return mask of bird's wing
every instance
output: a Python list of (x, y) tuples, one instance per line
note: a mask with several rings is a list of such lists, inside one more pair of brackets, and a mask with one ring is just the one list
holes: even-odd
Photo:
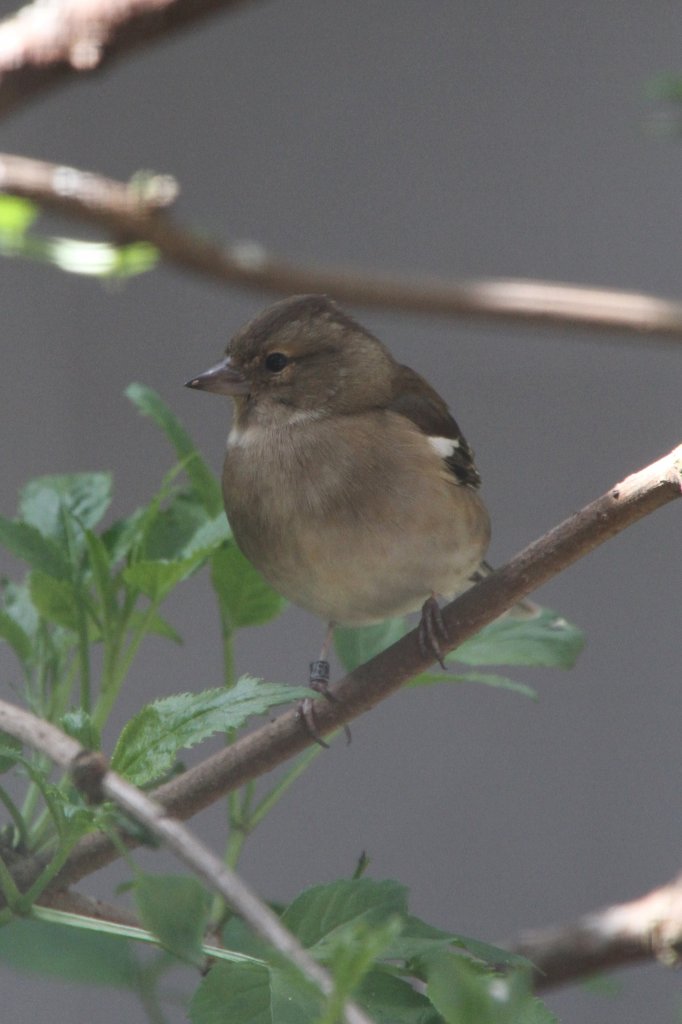
[(445, 464), (458, 483), (476, 488), (482, 483), (474, 462), (474, 454), (442, 398), (420, 375), (407, 366), (400, 366), (396, 375), (394, 396), (388, 404), (389, 409), (407, 418), (427, 436), (441, 453)]

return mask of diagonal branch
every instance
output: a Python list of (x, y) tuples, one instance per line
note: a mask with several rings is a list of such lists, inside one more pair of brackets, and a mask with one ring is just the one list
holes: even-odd
[(148, 45), (214, 13), (240, 5), (245, 0), (35, 0), (0, 23), (0, 117), (39, 95), (86, 74), (101, 70), (128, 53)]
[(500, 945), (528, 958), (534, 965), (534, 988), (541, 990), (589, 976), (600, 971), (656, 958), (668, 966), (678, 963), (682, 954), (682, 876), (638, 899), (584, 915), (573, 925), (534, 929), (523, 933), (518, 939)]
[(432, 278), (403, 277), (348, 268), (300, 266), (278, 259), (257, 243), (236, 243), (225, 247), (184, 229), (159, 209), (170, 204), (175, 195), (172, 179), (162, 175), (150, 181), (144, 191), (133, 183), (129, 185), (88, 172), (0, 152), (0, 190), (34, 200), (47, 209), (104, 229), (118, 241), (123, 239), (149, 241), (172, 266), (227, 284), (284, 295), (309, 292), (332, 294), (337, 300), (360, 305), (451, 317), (543, 325), (559, 325), (585, 329), (655, 335), (664, 339), (682, 339), (682, 304), (646, 294), (530, 280), (478, 280), (454, 282)]
[[(450, 641), (442, 647), (451, 651), (514, 604), (611, 537), (682, 494), (682, 444), (661, 459), (629, 477), (527, 547), (511, 561), (445, 607), (442, 612)], [(313, 742), (294, 711), (289, 711), (156, 789), (153, 797), (177, 818), (186, 819), (238, 787), (278, 766)], [(339, 701), (320, 701), (315, 721), (321, 734), (326, 734), (371, 708), (428, 667), (429, 661), (420, 651), (416, 629), (389, 648), (345, 677), (332, 688)], [(56, 887), (66, 887), (119, 857), (118, 850), (104, 834), (88, 835), (77, 844), (55, 882)], [(28, 858), (12, 867), (13, 874), (21, 891), (27, 889), (44, 865), (38, 858)]]
[[(175, 819), (171, 818), (160, 804), (107, 767), (106, 760), (101, 754), (88, 751), (57, 727), (18, 707), (0, 699), (0, 726), (4, 732), (15, 737), (69, 771), (75, 784), (91, 803), (109, 799), (164, 843), (180, 861), (187, 866), (212, 889), (222, 895), (259, 937), (276, 949), (326, 996), (333, 994), (335, 984), (328, 972), (314, 960), (278, 917), (246, 884), (237, 874)], [(347, 1001), (342, 1012), (345, 1024), (372, 1024), (371, 1020), (356, 1004)]]

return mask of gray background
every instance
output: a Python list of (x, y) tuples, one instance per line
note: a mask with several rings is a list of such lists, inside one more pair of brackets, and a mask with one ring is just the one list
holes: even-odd
[[(278, 0), (254, 3), (26, 108), (3, 124), (1, 148), (126, 178), (140, 167), (173, 173), (183, 185), (178, 217), (223, 239), (254, 238), (293, 260), (459, 277), (506, 275), (575, 281), (679, 295), (682, 150), (646, 129), (652, 110), (644, 86), (657, 72), (679, 69), (682, 13), (677, 4), (350, 2)], [(436, 688), (400, 694), (354, 725), (352, 748), (336, 743), (247, 845), (241, 869), (265, 896), (285, 900), (305, 886), (349, 874), (361, 849), (369, 852), (373, 877), (396, 877), (410, 886), (412, 909), (435, 924), (495, 941), (532, 925), (568, 920), (599, 905), (635, 897), (679, 870), (679, 508), (670, 506), (632, 529), (545, 587), (538, 598), (586, 628), (589, 644), (575, 672), (517, 672), (540, 689), (539, 704), (479, 688)], [(35, 474), (89, 468), (114, 469), (119, 515), (146, 499), (171, 459), (165, 441), (127, 405), (121, 390), (133, 379), (155, 386), (190, 427), (210, 462), (218, 469), (228, 422), (228, 404), (184, 390), (181, 382), (216, 360), (232, 330), (272, 298), (225, 288), (164, 269), (118, 288), (7, 260), (1, 266), (3, 514), (14, 514), (17, 488)], [(356, 315), (439, 386), (475, 448), (495, 531), (490, 560), (499, 563), (574, 509), (679, 442), (681, 352), (674, 345), (554, 330), (474, 326), (438, 319), (355, 309)], [(125, 716), (156, 695), (218, 684), (221, 662), (216, 619), (205, 575), (186, 584), (166, 611), (187, 639), (181, 652), (149, 642), (106, 743)], [(680, 1010), (679, 978), (659, 966), (621, 972), (615, 1000), (573, 987), (547, 997), (563, 1021), (674, 1021)], [(24, 1021), (144, 1019), (128, 996), (4, 976), (3, 1007), (8, 1020)], [(292, 609), (278, 623), (240, 638), (239, 669), (298, 682), (322, 635), (319, 622)], [(200, 815), (198, 827), (220, 845), (222, 813)], [(83, 887), (107, 896), (110, 880), (99, 874)], [(2, 661), (5, 686), (15, 667)]]

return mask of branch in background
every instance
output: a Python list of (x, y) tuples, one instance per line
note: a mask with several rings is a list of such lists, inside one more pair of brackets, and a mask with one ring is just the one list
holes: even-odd
[[(0, 701), (0, 728), (70, 772), (77, 787), (91, 801), (110, 800), (159, 839), (210, 888), (222, 895), (259, 937), (274, 947), (325, 995), (331, 995), (335, 985), (329, 973), (311, 957), (270, 908), (243, 882), (239, 876), (187, 830), (180, 822), (169, 817), (162, 806), (120, 776), (108, 769), (103, 755), (90, 752), (55, 726), (5, 701)], [(371, 1019), (354, 1004), (347, 1002), (342, 1015), (347, 1024), (372, 1024)]]
[(656, 958), (668, 966), (678, 963), (682, 954), (682, 875), (672, 882), (636, 900), (584, 915), (573, 925), (536, 929), (524, 932), (518, 940), (500, 945), (528, 958), (535, 965), (534, 988), (540, 990), (584, 978), (603, 970)]
[(8, 154), (0, 154), (0, 190), (33, 200), (45, 208), (106, 230), (117, 241), (146, 241), (155, 246), (167, 263), (222, 283), (282, 295), (311, 292), (330, 294), (340, 302), (416, 313), (540, 325), (567, 326), (584, 329), (654, 335), (670, 339), (682, 339), (682, 304), (644, 294), (557, 283), (516, 280), (484, 280), (454, 283), (436, 279), (392, 276), (352, 269), (297, 266), (273, 257), (257, 242), (244, 242), (222, 247), (182, 228), (158, 208), (171, 203), (175, 193), (169, 177), (151, 178), (151, 187), (141, 188), (133, 182), (128, 185), (88, 172)]
[(0, 23), (0, 117), (36, 96), (85, 74), (99, 71), (127, 53), (148, 45), (214, 13), (241, 5), (245, 0), (35, 0)]
[[(663, 458), (632, 475), (522, 551), (511, 561), (442, 609), (449, 640), (442, 649), (451, 651), (532, 591), (619, 532), (682, 494), (682, 444)], [(233, 743), (154, 791), (153, 796), (170, 814), (185, 819), (252, 779), (259, 777), (303, 750), (313, 742), (294, 709)], [(327, 734), (379, 703), (429, 666), (429, 659), (421, 653), (415, 629), (392, 646), (345, 677), (331, 688), (339, 701), (320, 701), (316, 707), (316, 724), (321, 734)], [(106, 836), (100, 833), (86, 836), (75, 846), (54, 884), (63, 889), (120, 856), (117, 849)], [(14, 864), (11, 870), (20, 889), (25, 892), (45, 865), (35, 856)]]

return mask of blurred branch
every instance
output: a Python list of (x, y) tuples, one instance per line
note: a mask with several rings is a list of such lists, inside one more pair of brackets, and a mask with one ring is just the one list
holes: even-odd
[(176, 193), (173, 180), (165, 176), (150, 177), (147, 182), (126, 184), (87, 172), (9, 154), (0, 154), (0, 191), (31, 199), (48, 209), (106, 230), (118, 241), (146, 241), (155, 246), (168, 263), (210, 279), (250, 289), (284, 295), (309, 292), (328, 293), (341, 302), (427, 314), (541, 325), (548, 325), (652, 335), (679, 340), (682, 336), (682, 303), (637, 293), (531, 280), (485, 280), (458, 282), (372, 273), (354, 269), (297, 266), (272, 256), (257, 242), (241, 242), (223, 247), (181, 227), (159, 209), (172, 203)]
[(130, 52), (153, 43), (211, 14), (241, 5), (245, 0), (35, 0), (0, 23), (0, 117), (39, 95), (83, 75), (101, 70)]
[[(442, 609), (449, 640), (442, 650), (451, 651), (534, 590), (610, 538), (657, 509), (682, 495), (682, 444), (661, 459), (629, 477), (535, 541), (503, 567), (490, 575)], [(154, 791), (153, 796), (169, 813), (184, 820), (250, 780), (265, 774), (314, 742), (294, 709), (243, 737)], [(421, 653), (415, 629), (392, 646), (342, 679), (331, 688), (339, 701), (319, 701), (316, 707), (316, 723), (320, 734), (327, 734), (379, 703), (429, 666), (430, 660)], [(86, 835), (75, 847), (56, 880), (56, 886), (64, 888), (116, 859), (120, 852), (104, 834)], [(12, 872), (21, 891), (26, 890), (45, 864), (35, 856), (13, 865)], [(123, 838), (130, 846), (135, 842), (129, 837)]]
[(678, 963), (682, 954), (682, 876), (636, 900), (584, 915), (575, 924), (529, 930), (512, 942), (499, 944), (528, 958), (534, 964), (534, 988), (540, 990), (588, 977), (600, 971), (656, 958), (668, 966)]
[[(73, 782), (90, 803), (110, 800), (164, 843), (166, 847), (212, 889), (221, 894), (257, 935), (276, 949), (325, 995), (332, 995), (335, 983), (326, 970), (312, 958), (279, 918), (243, 881), (234, 871), (216, 856), (178, 821), (168, 816), (165, 808), (108, 768), (104, 756), (87, 750), (55, 726), (20, 708), (0, 699), (0, 728), (70, 772)], [(372, 1024), (370, 1018), (351, 1002), (346, 1002), (342, 1018), (349, 1024)]]

